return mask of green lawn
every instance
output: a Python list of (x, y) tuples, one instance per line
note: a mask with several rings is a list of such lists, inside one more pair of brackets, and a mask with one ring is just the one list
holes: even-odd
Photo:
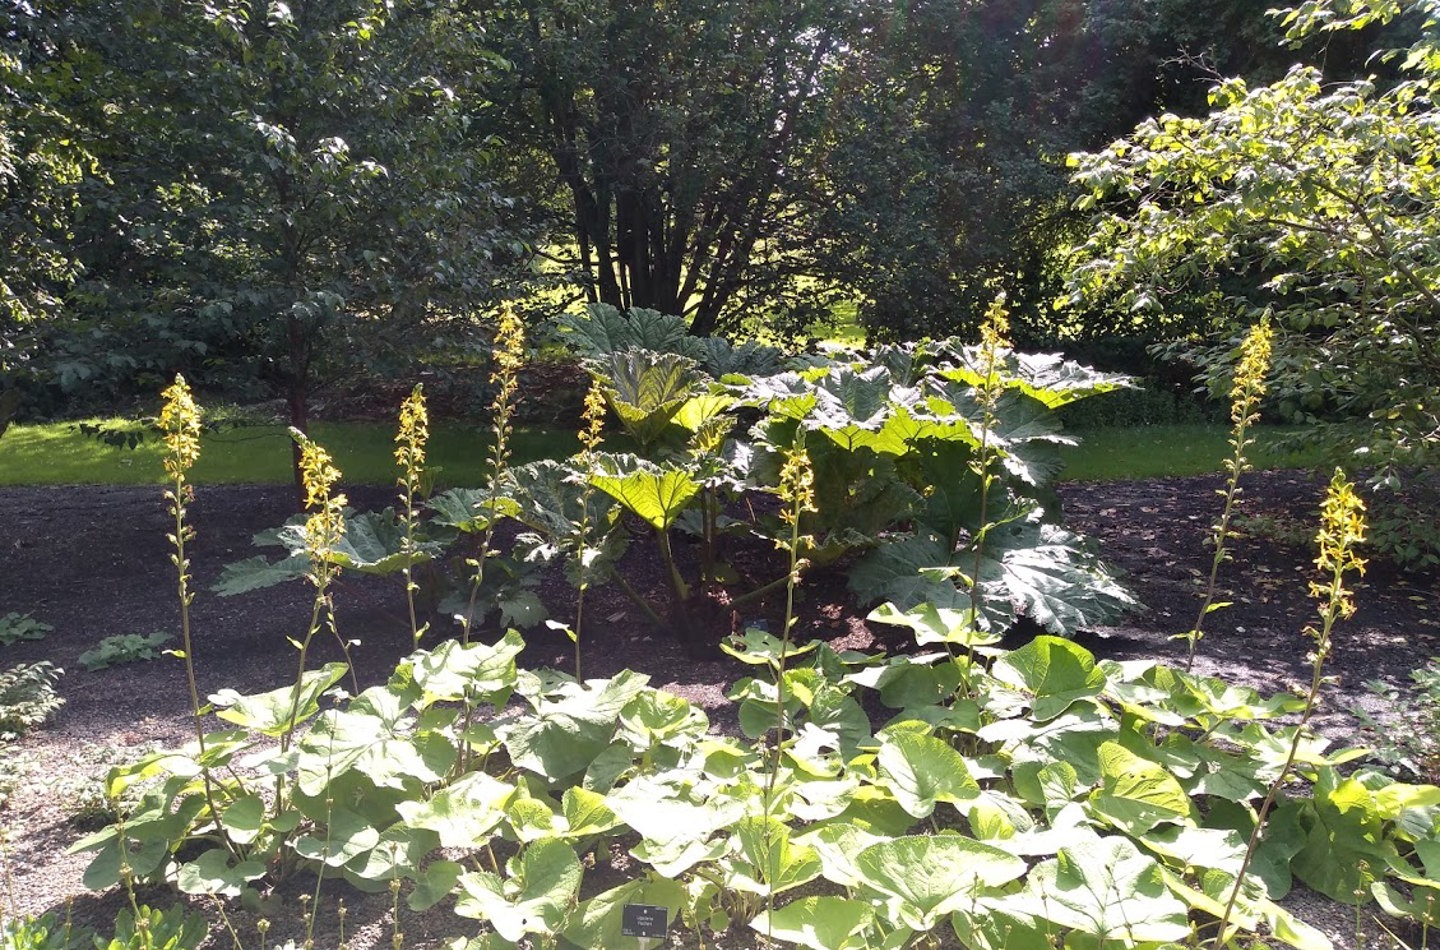
[[(76, 484), (155, 485), (163, 483), (162, 444), (152, 438), (134, 449), (111, 447), (78, 431), (72, 423), (12, 426), (0, 441), (0, 485)], [(291, 480), (291, 442), (284, 425), (244, 426), (204, 436), (201, 456), (191, 476), (196, 484), (251, 483), (285, 483)], [(396, 478), (393, 425), (373, 423), (316, 423), (310, 435), (332, 452), (346, 484), (391, 484)], [(432, 426), (428, 460), (439, 487), (483, 483), (489, 432), (472, 425), (445, 424)], [(573, 433), (522, 429), (515, 432), (512, 445), (514, 462), (568, 456), (579, 447)]]
[[(1125, 428), (1097, 428), (1071, 433), (1082, 441), (1078, 447), (1062, 449), (1066, 465), (1061, 477), (1066, 480), (1097, 481), (1202, 474), (1221, 471), (1225, 460), (1234, 452), (1229, 444), (1230, 429), (1219, 425), (1195, 424)], [(1248, 452), (1251, 464), (1258, 469), (1311, 467), (1322, 463), (1318, 453), (1280, 453), (1272, 448), (1282, 436), (1294, 433), (1294, 428), (1262, 427), (1255, 431), (1256, 443)]]
[[(71, 423), (12, 426), (0, 441), (0, 485), (94, 484), (141, 485), (162, 484), (161, 444), (151, 438), (135, 449), (114, 448), (83, 434)], [(1063, 450), (1066, 463), (1063, 479), (1102, 480), (1196, 474), (1219, 471), (1229, 453), (1228, 430), (1215, 424), (1114, 429), (1090, 429), (1077, 434), (1083, 444)], [(290, 441), (283, 426), (244, 426), (206, 436), (193, 479), (198, 484), (249, 483), (284, 483), (290, 480)], [(384, 484), (394, 482), (393, 430), (388, 423), (317, 423), (312, 435), (332, 452), (347, 484)], [(429, 455), (437, 486), (476, 485), (483, 481), (489, 433), (471, 425), (445, 424), (433, 426)], [(545, 457), (565, 457), (577, 450), (577, 441), (572, 433), (521, 429), (514, 434), (513, 457), (517, 463)], [(1261, 429), (1252, 457), (1259, 468), (1301, 467), (1316, 464), (1320, 459), (1301, 455), (1275, 456), (1264, 451), (1283, 430)]]

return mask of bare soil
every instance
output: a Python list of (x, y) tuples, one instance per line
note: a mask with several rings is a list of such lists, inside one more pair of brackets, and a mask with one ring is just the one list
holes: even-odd
[[(0, 910), (25, 915), (53, 911), (96, 925), (112, 920), (123, 896), (88, 894), (81, 881), (86, 858), (64, 852), (84, 831), (82, 810), (110, 763), (160, 743), (183, 743), (191, 730), (182, 664), (170, 658), (86, 672), (77, 657), (107, 635), (179, 630), (169, 532), (173, 527), (159, 490), (95, 487), (0, 489), (0, 612), (30, 613), (55, 627), (46, 639), (3, 648), (0, 665), (49, 659), (66, 670), (59, 688), (67, 703), (45, 727), (13, 745), (4, 756), (21, 781), (0, 815), (6, 876)], [(1172, 636), (1192, 627), (1212, 555), (1205, 541), (1220, 504), (1218, 475), (1137, 482), (1064, 485), (1061, 491), (1068, 523), (1096, 539), (1147, 609), (1120, 625), (1086, 632), (1080, 642), (1100, 656), (1184, 662), (1185, 644)], [(1304, 628), (1316, 615), (1305, 585), (1314, 572), (1308, 545), (1321, 486), (1304, 472), (1247, 475), (1244, 509), (1249, 525), (1221, 572), (1221, 598), (1232, 605), (1209, 618), (1195, 670), (1271, 692), (1293, 689), (1310, 679)], [(309, 620), (309, 593), (299, 584), (225, 599), (205, 592), (225, 564), (254, 554), (251, 535), (281, 523), (292, 512), (293, 494), (284, 487), (201, 487), (189, 513), (199, 535), (190, 549), (199, 596), (193, 609), (202, 695), (229, 686), (244, 692), (274, 688), (294, 677), (295, 652), (288, 642)], [(1347, 710), (1359, 705), (1384, 715), (1363, 682), (1376, 679), (1406, 688), (1410, 671), (1440, 653), (1440, 580), (1433, 574), (1407, 576), (1374, 564), (1357, 588), (1358, 614), (1340, 628), (1328, 668), (1333, 677), (1317, 727), (1336, 742), (1362, 741)], [(584, 635), (584, 675), (589, 679), (631, 668), (650, 674), (652, 683), (700, 704), (720, 728), (735, 729), (726, 689), (743, 672), (733, 660), (648, 627), (633, 606), (617, 595), (596, 595)], [(341, 633), (362, 642), (354, 654), (361, 686), (381, 681), (411, 646), (402, 590), (396, 580), (346, 580), (337, 594)], [(843, 649), (902, 649), (894, 631), (869, 626), (846, 595), (842, 572), (807, 578), (799, 638), (825, 638)], [(346, 930), (355, 947), (390, 944), (390, 895), (367, 898), (350, 891)], [(406, 946), (438, 946), (469, 924), (445, 911), (420, 917), (401, 913)], [(1346, 946), (1353, 944), (1353, 911), (1301, 894), (1296, 912)], [(532, 629), (525, 664), (571, 668), (573, 647), (560, 633)], [(633, 545), (622, 568), (642, 590), (660, 581), (646, 545)], [(333, 897), (326, 896), (317, 946), (338, 946)], [(389, 505), (389, 489), (352, 489), (351, 503), (360, 508)], [(571, 594), (558, 578), (543, 593), (562, 617)], [(771, 567), (755, 552), (739, 566), (759, 578)], [(717, 618), (717, 628), (761, 618), (773, 605), (751, 615)], [(254, 919), (240, 911), (231, 917), (244, 936)], [(328, 644), (312, 662), (334, 659), (339, 650)], [(148, 896), (163, 907), (175, 899), (165, 892)], [(721, 948), (750, 945), (738, 936)]]

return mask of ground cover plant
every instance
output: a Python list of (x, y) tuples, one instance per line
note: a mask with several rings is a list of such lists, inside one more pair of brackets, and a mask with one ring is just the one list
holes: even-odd
[[(1290, 946), (1327, 946), (1326, 939), (1274, 903), (1297, 879), (1347, 904), (1375, 892), (1402, 915), (1432, 914), (1437, 789), (1399, 783), (1372, 770), (1340, 772), (1356, 752), (1327, 752), (1304, 728), (1275, 722), (1284, 713), (1310, 714), (1363, 525), (1351, 492), (1337, 475), (1321, 539), (1332, 574), (1315, 585), (1323, 604), (1308, 700), (1261, 695), (1152, 662), (1101, 662), (1080, 645), (1048, 635), (1006, 650), (973, 608), (892, 605), (875, 616), (913, 631), (919, 650), (891, 658), (790, 642), (791, 598), (778, 636), (748, 628), (725, 645), (757, 674), (734, 685), (743, 738), (712, 733), (703, 710), (626, 672), (592, 681), (517, 666), (523, 642), (513, 631), (493, 643), (450, 641), (412, 652), (385, 682), (350, 697), (323, 695), (347, 673), (339, 662), (309, 668), (305, 652), (333, 626), (335, 557), (348, 523), (330, 487), (338, 475), (319, 446), (306, 442), (311, 509), (303, 534), (314, 608), (292, 685), (256, 694), (222, 691), (210, 699), (231, 729), (203, 732), (187, 622), (182, 623), (196, 740), (111, 772), (111, 793), (159, 779), (134, 810), (76, 845), (95, 854), (85, 880), (93, 888), (168, 880), (187, 893), (232, 897), (313, 873), (317, 898), (327, 877), (395, 894), (397, 944), (403, 915), (453, 898), (455, 914), (488, 922), (455, 946), (508, 946), (519, 940), (615, 947), (623, 903), (662, 905), (697, 938), (744, 925), (774, 940), (812, 947), (927, 945), (948, 930), (966, 946), (1241, 944), (1260, 926)], [(805, 441), (795, 439), (784, 454), (780, 491), (791, 597), (804, 572), (806, 509), (817, 503)], [(185, 472), (194, 452), (183, 388), (171, 390), (172, 502), (182, 622), (189, 614)], [(627, 879), (592, 885), (589, 855), (606, 854), (614, 841), (635, 859)], [(1310, 798), (1275, 795), (1292, 780), (1310, 788)]]

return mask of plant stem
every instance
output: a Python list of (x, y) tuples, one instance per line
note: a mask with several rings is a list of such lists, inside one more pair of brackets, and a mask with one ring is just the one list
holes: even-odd
[(1352, 569), (1363, 574), (1364, 563), (1353, 551), (1363, 541), (1365, 532), (1362, 504), (1341, 471), (1337, 470), (1322, 505), (1321, 529), (1317, 537), (1319, 552), (1315, 564), (1330, 573), (1326, 586), (1311, 584), (1311, 593), (1324, 598), (1320, 611), (1322, 623), (1319, 630), (1307, 629), (1315, 638), (1311, 682), (1299, 723), (1296, 727), (1286, 759), (1280, 772), (1271, 783), (1248, 840), (1246, 850), (1224, 909), (1213, 945), (1214, 950), (1221, 950), (1227, 939), (1227, 928), (1250, 865), (1257, 849), (1270, 811), (1295, 762), (1305, 729), (1317, 705), (1325, 661), (1330, 651), (1332, 630), (1337, 619), (1353, 614), (1354, 604), (1344, 582), (1346, 572)]

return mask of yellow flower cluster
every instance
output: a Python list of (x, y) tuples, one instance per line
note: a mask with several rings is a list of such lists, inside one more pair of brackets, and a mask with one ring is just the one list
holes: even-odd
[(1364, 517), (1365, 505), (1341, 470), (1337, 469), (1321, 505), (1321, 526), (1317, 536), (1319, 552), (1315, 562), (1318, 568), (1332, 579), (1328, 584), (1310, 583), (1311, 594), (1335, 605), (1339, 616), (1349, 618), (1355, 609), (1351, 593), (1343, 584), (1343, 576), (1352, 571), (1363, 575), (1367, 563), (1355, 551), (1364, 541), (1367, 526)]
[(1010, 328), (1006, 306), (1007, 295), (1002, 290), (995, 298), (987, 310), (981, 329), (981, 343), (984, 350), (992, 360), (997, 350), (1011, 348), (1008, 336)]
[(1241, 357), (1236, 369), (1231, 392), (1232, 406), (1232, 421), (1237, 424), (1250, 421), (1256, 401), (1266, 392), (1265, 377), (1270, 369), (1274, 332), (1267, 318), (1263, 318), (1248, 333), (1241, 347)]
[(407, 484), (415, 485), (419, 482), (425, 462), (428, 437), (428, 412), (423, 391), (423, 384), (417, 384), (400, 407), (395, 456), (398, 464), (403, 471)]
[(162, 392), (164, 401), (159, 418), (159, 423), (168, 452), (163, 462), (166, 473), (173, 480), (180, 480), (197, 460), (200, 454), (201, 413), (183, 376), (177, 373), (174, 383)]
[(500, 383), (507, 379), (512, 380), (524, 364), (525, 346), (523, 325), (511, 306), (507, 305), (501, 311), (495, 342), (495, 370), (492, 376)]
[(292, 429), (292, 435), (298, 438), (301, 451), (300, 464), (306, 507), (316, 510), (306, 521), (306, 538), (311, 557), (317, 561), (328, 561), (328, 553), (344, 534), (343, 510), (348, 500), (343, 494), (333, 495), (331, 490), (342, 476), (328, 452), (321, 446)]
[(814, 497), (814, 478), (813, 469), (807, 452), (801, 447), (785, 451), (785, 458), (780, 474), (779, 496), (787, 505), (781, 516), (788, 523), (793, 524), (799, 512), (815, 510)]
[(585, 397), (582, 418), (582, 427), (579, 433), (579, 439), (584, 451), (588, 453), (596, 450), (601, 443), (607, 407), (601, 383), (593, 379)]

